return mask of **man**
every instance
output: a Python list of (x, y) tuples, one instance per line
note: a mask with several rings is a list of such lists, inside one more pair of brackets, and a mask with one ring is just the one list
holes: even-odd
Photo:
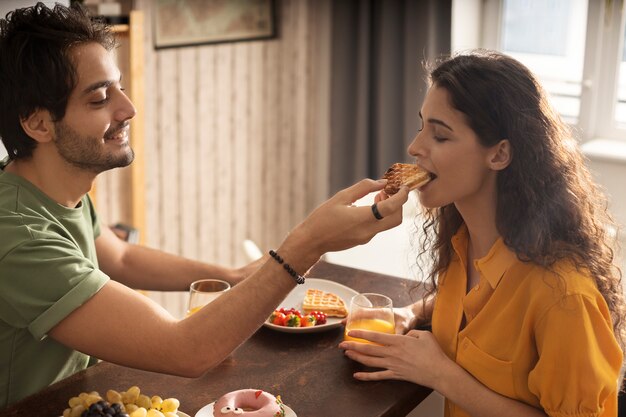
[[(295, 285), (298, 274), (307, 271), (324, 252), (340, 250), (367, 242), (378, 232), (400, 224), (402, 204), (408, 199), (406, 189), (378, 204), (377, 220), (369, 207), (352, 207), (352, 203), (368, 193), (382, 189), (385, 182), (365, 180), (334, 195), (292, 231), (278, 248), (279, 258), (268, 258), (237, 271), (185, 259), (126, 243), (116, 238), (108, 228), (100, 226), (87, 194), (99, 172), (130, 164), (134, 156), (128, 142), (128, 126), (136, 111), (122, 89), (120, 73), (110, 53), (115, 43), (107, 26), (91, 22), (81, 9), (58, 6), (51, 10), (40, 3), (33, 7), (16, 11), (0, 22), (0, 136), (10, 156), (0, 163), (0, 355), (0, 409), (89, 365), (91, 356), (127, 366), (192, 377), (201, 375), (222, 360), (258, 328)], [(219, 277), (239, 285), (185, 320), (176, 320), (163, 309), (131, 289), (185, 290), (193, 279)], [(231, 320), (245, 310), (246, 320)]]

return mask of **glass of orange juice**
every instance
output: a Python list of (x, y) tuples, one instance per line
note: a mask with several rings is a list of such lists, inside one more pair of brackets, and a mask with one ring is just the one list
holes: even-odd
[(371, 293), (362, 293), (354, 296), (351, 301), (350, 310), (345, 329), (344, 341), (355, 341), (365, 343), (373, 343), (363, 339), (348, 336), (348, 332), (355, 329), (376, 331), (391, 334), (395, 334), (395, 325), (392, 301), (389, 297), (381, 294)]
[(193, 314), (231, 288), (230, 284), (228, 282), (216, 279), (205, 279), (203, 280), (194, 281), (190, 286), (190, 291), (188, 309), (186, 315), (187, 317)]

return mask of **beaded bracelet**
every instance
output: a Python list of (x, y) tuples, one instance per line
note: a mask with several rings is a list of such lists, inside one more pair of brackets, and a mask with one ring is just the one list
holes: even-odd
[(283, 259), (279, 256), (277, 252), (273, 250), (269, 251), (270, 256), (280, 264), (281, 264), (286, 271), (290, 274), (297, 284), (304, 284), (305, 280), (303, 276), (298, 274), (289, 264), (285, 263)]

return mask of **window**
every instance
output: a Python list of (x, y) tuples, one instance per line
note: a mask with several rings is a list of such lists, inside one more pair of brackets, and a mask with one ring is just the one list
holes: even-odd
[(552, 98), (552, 102), (563, 117), (572, 124), (578, 123), (583, 76), (583, 65), (585, 38), (585, 31), (580, 29), (585, 27), (587, 12), (586, 0), (505, 0), (502, 12), (502, 30), (500, 36), (501, 50), (524, 63), (541, 78), (544, 86), (549, 92)]
[(566, 121), (577, 128), (583, 139), (601, 138), (626, 140), (626, 44), (625, 40), (623, 0), (485, 0), (473, 4), (481, 9), (480, 15), (483, 23), (478, 46), (499, 50), (512, 56), (524, 63), (538, 76), (550, 95), (552, 103)]

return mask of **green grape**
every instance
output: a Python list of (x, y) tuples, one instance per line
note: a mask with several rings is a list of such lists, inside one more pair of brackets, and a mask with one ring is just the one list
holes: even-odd
[(160, 412), (160, 411), (153, 408), (153, 409), (148, 410), (146, 417), (165, 417), (163, 413)]
[(135, 404), (140, 394), (140, 389), (136, 386), (132, 386), (124, 393), (122, 393), (122, 397), (124, 402), (124, 404), (131, 403)]
[(145, 408), (141, 407), (139, 407), (128, 416), (131, 417), (146, 417), (147, 415), (147, 411)]
[(98, 393), (92, 393), (87, 395), (83, 401), (83, 405), (87, 408), (91, 405), (98, 402), (102, 400), (102, 399)]
[(180, 404), (179, 400), (175, 398), (168, 398), (163, 401), (161, 407), (161, 411), (166, 412), (175, 412), (179, 408)]
[(161, 409), (161, 406), (163, 402), (163, 399), (159, 396), (156, 395), (151, 398), (151, 408), (159, 410)]
[(82, 399), (78, 397), (72, 397), (68, 402), (69, 407), (72, 408), (76, 406), (77, 405), (82, 404)]
[(81, 404), (78, 405), (74, 407), (73, 407), (70, 413), (70, 417), (80, 417), (83, 412), (84, 412), (86, 408)]
[(142, 394), (140, 394), (135, 404), (140, 407), (147, 409), (151, 408), (152, 404), (151, 398), (146, 395)]
[(122, 397), (120, 393), (114, 390), (108, 390), (106, 394), (107, 400), (110, 404), (115, 403), (123, 404)]

